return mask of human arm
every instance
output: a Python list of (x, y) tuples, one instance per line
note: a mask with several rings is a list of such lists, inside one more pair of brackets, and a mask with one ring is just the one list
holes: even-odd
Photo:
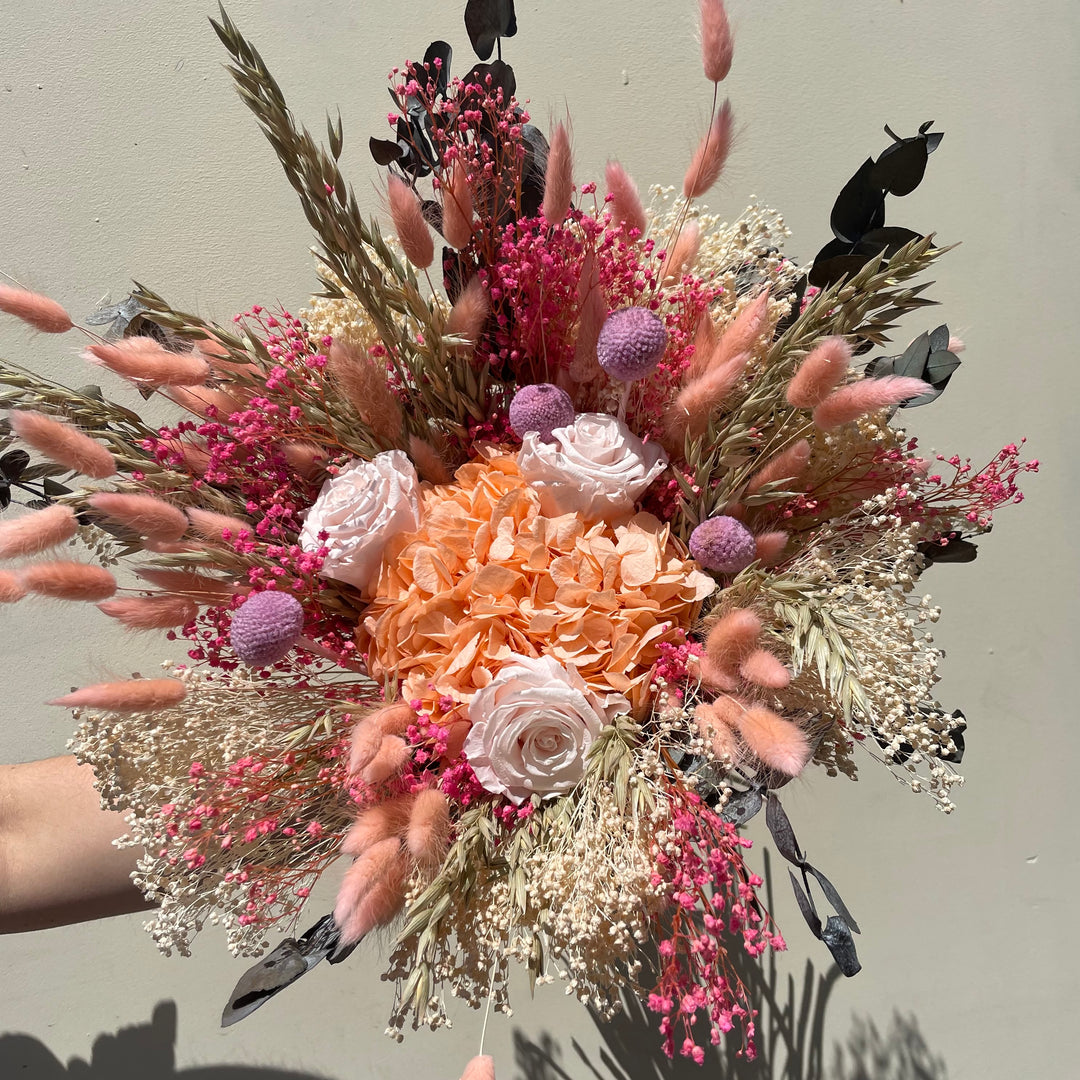
[(129, 878), (139, 854), (135, 848), (116, 850), (111, 841), (127, 832), (122, 814), (101, 809), (90, 766), (78, 764), (72, 756), (65, 756), (24, 764), (0, 766), (0, 933), (19, 932), (128, 913), (148, 906)]

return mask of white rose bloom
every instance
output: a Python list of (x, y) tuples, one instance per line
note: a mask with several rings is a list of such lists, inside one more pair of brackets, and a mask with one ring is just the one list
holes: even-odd
[(631, 432), (624, 422), (605, 413), (584, 413), (577, 416), (572, 425), (554, 429), (552, 442), (543, 442), (537, 433), (526, 433), (517, 461), (522, 475), (539, 494), (542, 513), (549, 518), (576, 512), (588, 520), (609, 520), (631, 513), (638, 499), (667, 466), (667, 454), (656, 442), (645, 443)]
[[(399, 449), (380, 453), (370, 461), (358, 461), (325, 482), (316, 501), (309, 510), (300, 534), (300, 546), (306, 552), (316, 552), (325, 544), (329, 551), (319, 576), (348, 583), (364, 593), (374, 585), (387, 541), (401, 533), (415, 531), (421, 523), (417, 474), (407, 455)], [(329, 534), (325, 542), (319, 539), (320, 531)]]
[(464, 753), (483, 787), (520, 805), (534, 793), (547, 797), (568, 793), (582, 779), (587, 753), (602, 727), (616, 716), (630, 711), (630, 702), (617, 693), (601, 697), (590, 690), (576, 669), (567, 669), (550, 657), (513, 656), (490, 684), (473, 695), (468, 711), (472, 725), (464, 743)]

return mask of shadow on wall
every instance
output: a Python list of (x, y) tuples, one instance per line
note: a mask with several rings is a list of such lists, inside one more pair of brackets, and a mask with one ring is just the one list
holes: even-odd
[(94, 1042), (89, 1063), (75, 1057), (65, 1066), (38, 1040), (26, 1035), (0, 1034), (0, 1077), (4, 1080), (325, 1080), (315, 1074), (279, 1070), (268, 1067), (233, 1065), (204, 1066), (177, 1071), (175, 1066), (176, 1006), (172, 1001), (158, 1003), (149, 1024), (123, 1029), (114, 1035), (102, 1033)]

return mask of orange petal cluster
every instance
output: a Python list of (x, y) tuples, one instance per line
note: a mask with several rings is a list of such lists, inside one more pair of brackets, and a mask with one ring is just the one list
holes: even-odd
[(463, 719), (462, 705), (488, 683), (512, 655), (549, 656), (574, 667), (597, 694), (617, 692), (628, 697), (637, 710), (648, 700), (650, 675), (662, 642), (680, 642), (715, 583), (670, 538), (668, 527), (649, 514), (639, 514), (618, 528), (601, 522), (588, 527), (575, 515), (542, 517), (537, 494), (524, 482), (514, 458), (494, 449), (456, 471), (455, 483), (423, 489), (423, 527), (391, 542), (385, 554), (377, 587), (356, 638), (374, 678), (398, 677), (405, 701), (420, 700), (434, 716), (447, 720)]

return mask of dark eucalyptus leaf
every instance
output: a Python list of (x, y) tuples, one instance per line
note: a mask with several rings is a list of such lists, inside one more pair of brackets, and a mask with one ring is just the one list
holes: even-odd
[(404, 154), (403, 148), (396, 142), (389, 140), (369, 137), (369, 150), (376, 163), (385, 167), (399, 160)]
[(884, 202), (884, 190), (873, 179), (875, 164), (873, 158), (868, 158), (842, 189), (833, 206), (830, 223), (834, 235), (837, 239), (855, 244), (867, 231), (883, 226), (885, 221)]
[(541, 130), (533, 124), (525, 124), (522, 128), (522, 136), (526, 150), (521, 177), (521, 215), (525, 217), (533, 217), (538, 214), (543, 202), (549, 146), (548, 141)]
[(721, 814), (723, 820), (740, 827), (757, 815), (763, 804), (763, 798), (761, 790), (757, 788), (752, 788), (745, 791), (735, 793), (730, 797)]
[(861, 969), (861, 964), (858, 959), (855, 945), (850, 930), (842, 918), (834, 915), (828, 917), (825, 927), (820, 936), (828, 948), (834, 960), (844, 976), (853, 978)]
[(108, 337), (119, 337), (125, 335), (130, 324), (148, 310), (134, 296), (130, 295), (117, 304), (107, 305), (86, 316), (84, 320), (87, 325), (109, 327), (104, 334)]
[(920, 234), (905, 228), (893, 226), (883, 226), (867, 231), (859, 240), (855, 247), (855, 253), (864, 255), (868, 259), (880, 254), (890, 258), (911, 242), (922, 238)]
[(514, 36), (517, 32), (516, 19), (513, 0), (468, 0), (464, 16), (465, 25), (474, 51), (481, 60), (486, 60), (490, 57), (497, 38)]
[(516, 92), (516, 77), (511, 65), (501, 60), (495, 60), (489, 64), (483, 63), (475, 65), (465, 80), (466, 86), (480, 86), (493, 97), (501, 89), (503, 103), (507, 105)]
[(961, 710), (954, 710), (951, 716), (959, 721), (949, 734), (956, 748), (954, 752), (940, 755), (942, 760), (955, 764), (961, 764), (965, 751), (965, 733), (967, 728), (966, 719)]
[[(452, 48), (446, 41), (436, 40), (429, 45), (425, 53), (423, 62), (428, 71), (429, 79), (435, 83), (434, 95), (445, 97), (447, 93), (452, 56)], [(437, 59), (440, 63), (436, 64)]]
[(964, 538), (961, 533), (955, 531), (945, 534), (941, 539), (945, 542), (925, 541), (918, 545), (918, 550), (931, 564), (938, 563), (969, 563), (976, 560), (978, 549), (974, 543)]
[(930, 348), (932, 352), (947, 351), (951, 336), (947, 324), (942, 324), (929, 332), (929, 338)]
[(766, 799), (766, 824), (781, 855), (788, 861), (799, 866), (803, 865), (805, 858), (798, 844), (790, 822), (778, 798), (770, 792)]
[(421, 202), (421, 211), (424, 218), (428, 225), (442, 236), (443, 213), (441, 204), (438, 201), (430, 199), (423, 199)]
[(873, 179), (886, 191), (897, 196), (907, 195), (917, 187), (923, 178), (929, 154), (940, 144), (944, 133), (929, 133), (933, 120), (922, 124), (914, 137), (900, 138), (886, 125), (885, 130), (895, 142), (878, 156)]
[(49, 478), (45, 478), (42, 483), (42, 489), (45, 496), (50, 499), (55, 498), (72, 493), (72, 489)]
[(783, 299), (791, 305), (787, 314), (783, 315), (778, 322), (775, 329), (774, 336), (778, 338), (794, 323), (801, 313), (802, 305), (806, 290), (810, 283), (807, 275), (803, 274), (796, 282), (790, 294)]
[[(898, 747), (891, 752), (886, 754), (886, 760), (891, 763), (900, 766), (908, 762), (914, 752), (914, 747), (907, 741), (901, 740)], [(876, 733), (874, 737), (877, 743), (883, 750), (887, 750), (893, 744), (891, 739)]]
[(839, 914), (854, 933), (860, 933), (859, 926), (851, 915), (836, 889), (825, 875), (815, 868), (808, 866), (807, 871), (815, 877), (825, 896), (834, 909)]
[(793, 872), (789, 870), (789, 876), (798, 906), (808, 926), (815, 937), (822, 939), (822, 924), (811, 897), (803, 889)]
[(465, 254), (444, 246), (442, 259), (443, 271), (443, 283), (448, 299), (452, 305), (456, 302), (465, 286), (475, 272), (475, 265)]
[(0, 456), (0, 472), (6, 480), (14, 482), (19, 480), (30, 462), (30, 455), (21, 449), (13, 449)]
[(11, 494), (10, 487), (6, 481), (0, 480), (0, 510), (5, 509), (11, 504)]
[(44, 499), (34, 499), (29, 501), (25, 504), (28, 509), (35, 510), (45, 509), (49, 508), (52, 504)]

